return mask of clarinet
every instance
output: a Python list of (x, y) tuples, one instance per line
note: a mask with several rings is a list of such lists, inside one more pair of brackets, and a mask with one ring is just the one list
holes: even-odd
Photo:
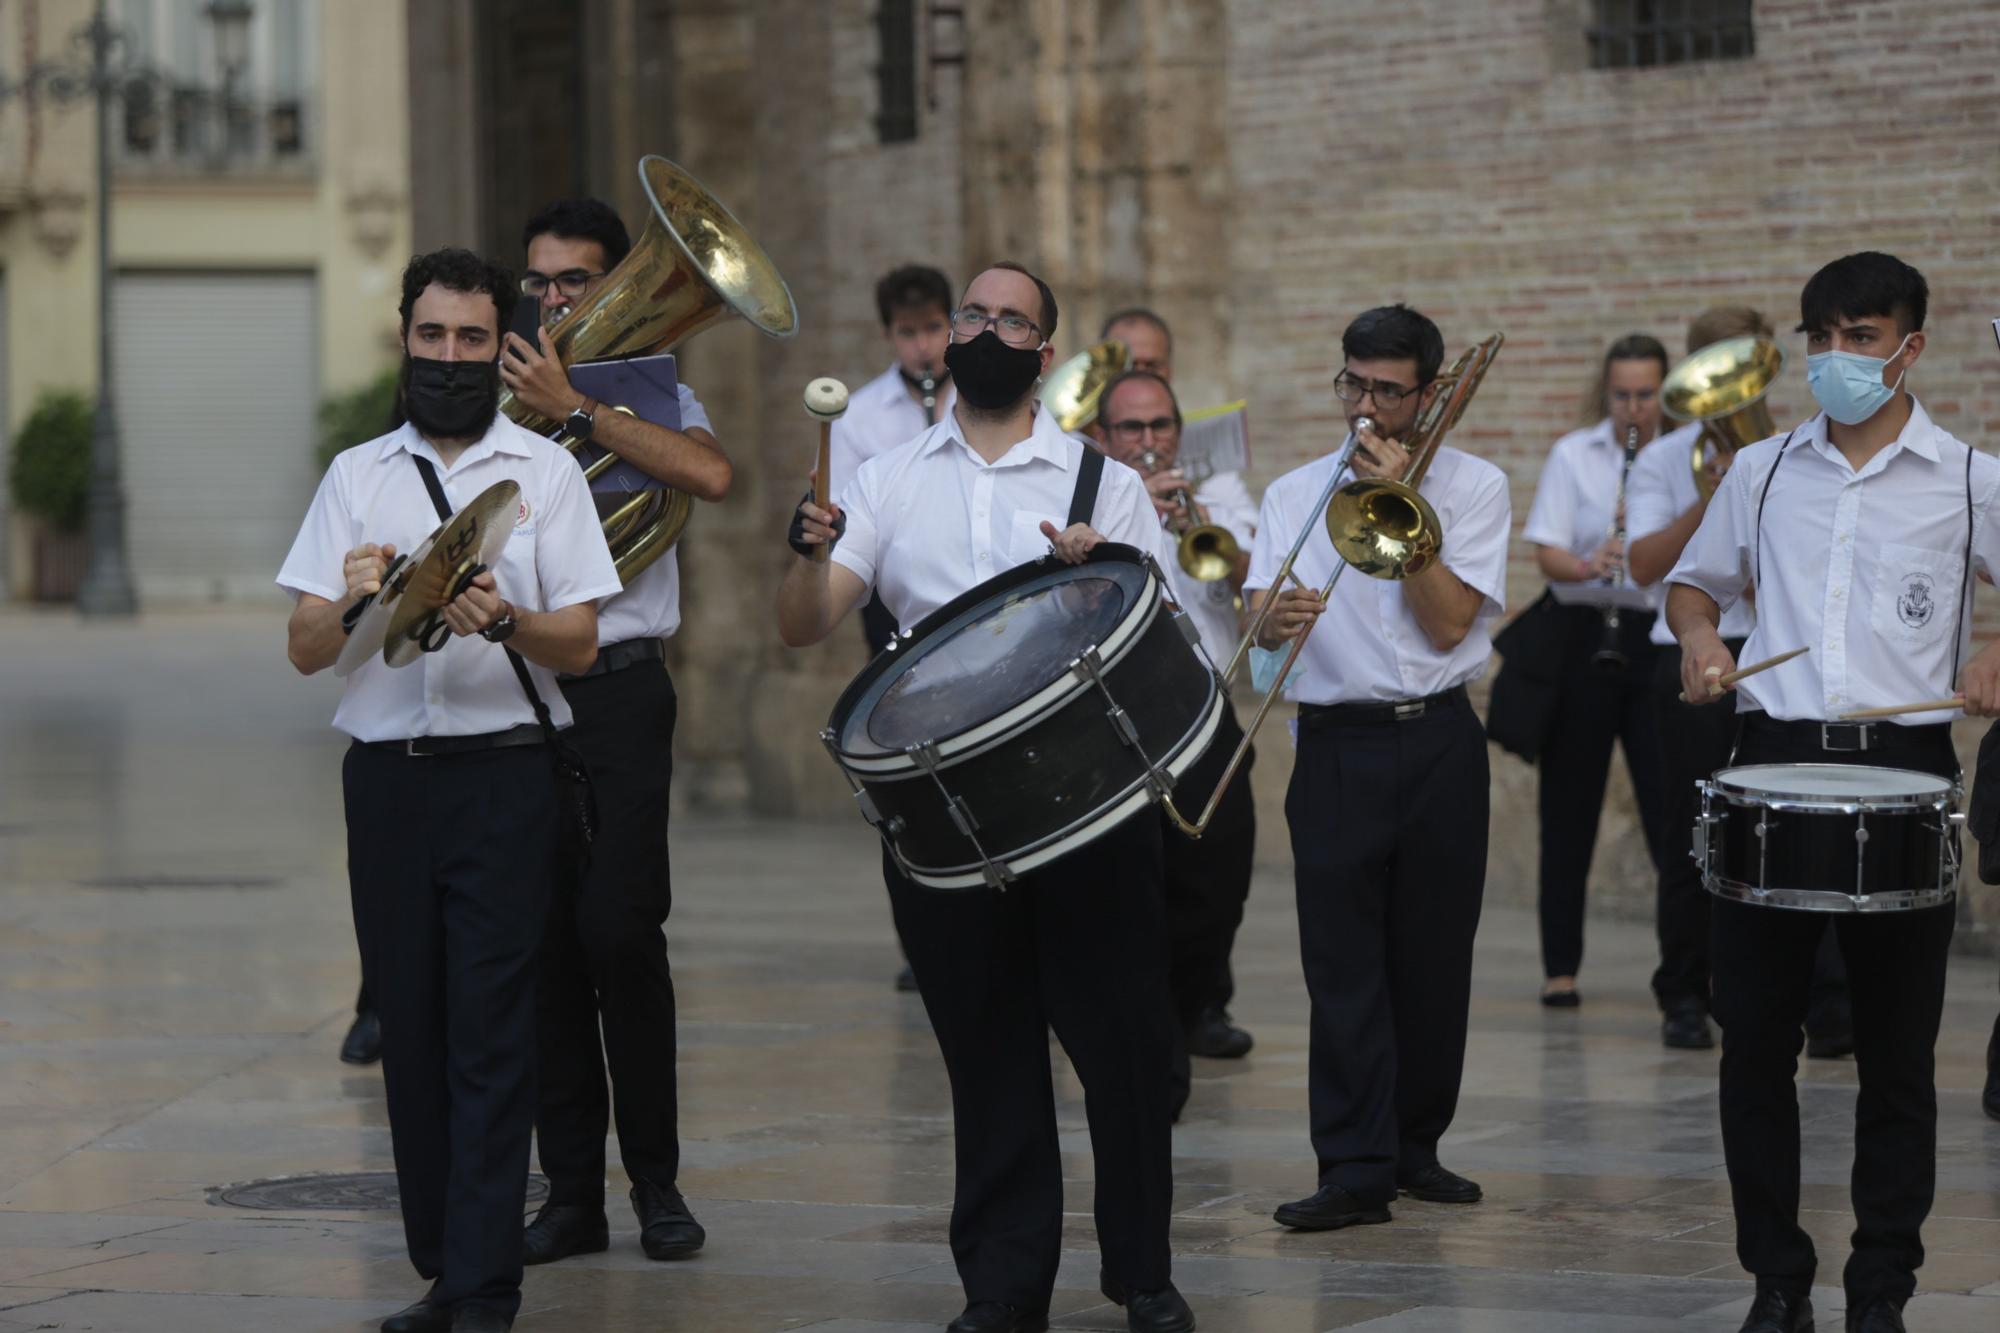
[(926, 365), (918, 384), (925, 413), (927, 427), (936, 425), (937, 420), (937, 380), (931, 367)]
[[(1626, 567), (1623, 547), (1626, 537), (1624, 512), (1627, 482), (1638, 448), (1639, 428), (1632, 424), (1626, 429), (1623, 458), (1609, 538), (1618, 544), (1620, 553), (1611, 576), (1611, 587), (1620, 589), (1626, 585)], [(1628, 661), (1621, 644), (1621, 617), (1619, 609), (1614, 603), (1603, 610), (1603, 631), (1599, 646), (1592, 658), (1593, 667), (1606, 674), (1618, 674), (1626, 669)]]

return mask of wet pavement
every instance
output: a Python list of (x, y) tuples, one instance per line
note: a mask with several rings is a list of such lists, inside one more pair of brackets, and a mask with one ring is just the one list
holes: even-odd
[[(357, 978), (346, 893), (331, 679), (299, 680), (284, 663), (279, 609), (160, 616), (128, 627), (84, 627), (67, 616), (0, 611), (0, 1330), (363, 1330), (420, 1294), (391, 1211), (247, 1210), (215, 1201), (217, 1187), (274, 1176), (390, 1169), (380, 1074), (336, 1061)], [(1581, 1010), (1541, 1008), (1532, 917), (1491, 910), (1482, 925), (1465, 1097), (1443, 1157), (1486, 1187), (1480, 1206), (1398, 1204), (1393, 1224), (1311, 1236), (1277, 1228), (1270, 1208), (1313, 1187), (1305, 1124), (1305, 1010), (1286, 880), (1260, 875), (1238, 955), (1236, 1016), (1258, 1039), (1246, 1060), (1197, 1062), (1193, 1102), (1176, 1135), (1175, 1277), (1208, 1331), (1283, 1333), (1355, 1327), (1386, 1333), (1735, 1330), (1751, 1290), (1736, 1262), (1715, 1114), (1715, 1054), (1664, 1051), (1647, 987), (1654, 943), (1643, 925), (1594, 920)], [(520, 1329), (910, 1333), (941, 1328), (961, 1304), (946, 1242), (952, 1159), (947, 1088), (919, 1002), (890, 988), (898, 962), (867, 831), (857, 823), (791, 825), (685, 816), (676, 825), (671, 945), (681, 1002), (682, 1185), (711, 1238), (698, 1258), (648, 1263), (614, 1180), (611, 1252), (529, 1271)], [(1979, 1113), (1984, 1046), (1996, 1003), (1992, 961), (1956, 957), (1940, 1045), (1940, 1189), (1910, 1328), (1963, 1333), (2000, 1329), (2000, 1127)], [(1838, 1060), (1804, 1068), (1806, 1222), (1822, 1254), (1821, 1327), (1837, 1326), (1855, 1067)], [(1123, 1316), (1096, 1293), (1088, 1147), (1078, 1085), (1058, 1080), (1070, 1211), (1053, 1323), (1063, 1329), (1120, 1329)]]

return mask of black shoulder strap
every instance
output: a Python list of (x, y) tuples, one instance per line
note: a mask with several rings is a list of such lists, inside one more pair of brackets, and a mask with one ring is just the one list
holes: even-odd
[(413, 460), (418, 470), (441, 522), (449, 520), (453, 512), (434, 467), (429, 460), (421, 456), (412, 454)]
[(1971, 486), (1973, 449), (1967, 444), (1964, 477), (1967, 530), (1962, 563), (1962, 572), (1954, 630), (1951, 673), (1946, 685), (1947, 690), (1957, 690), (1960, 659), (1964, 637), (1964, 617), (1972, 596), (1973, 572), (1971, 566), (1975, 516)]
[(1782, 443), (1760, 491), (1754, 526), (1753, 579), (1761, 597), (1763, 584), (1761, 574), (1761, 527), (1764, 510), (1777, 469), (1782, 463), (1799, 428), (1795, 427), (1785, 438)]
[(1105, 456), (1095, 448), (1085, 445), (1082, 451), (1082, 458), (1067, 520), (1066, 527), (1081, 523), (1088, 524), (1092, 518), (1104, 468)]

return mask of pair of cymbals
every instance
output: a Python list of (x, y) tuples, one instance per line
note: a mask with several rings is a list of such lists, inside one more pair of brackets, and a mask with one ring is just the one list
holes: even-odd
[(520, 505), (520, 487), (514, 481), (502, 481), (488, 488), (441, 525), (406, 558), (396, 560), (386, 572), (380, 589), (363, 607), (333, 668), (336, 676), (347, 676), (380, 652), (388, 667), (401, 667), (442, 646), (450, 632), (444, 628), (440, 611), (468, 587), (472, 579), (496, 563), (513, 532)]

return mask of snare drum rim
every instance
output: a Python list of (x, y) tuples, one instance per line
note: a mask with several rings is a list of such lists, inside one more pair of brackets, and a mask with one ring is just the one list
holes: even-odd
[[(1737, 764), (1717, 771), (1702, 787), (1734, 805), (1784, 810), (1848, 813), (1907, 810), (1918, 811), (1948, 807), (1953, 803), (1958, 786), (1947, 779), (1925, 771), (1879, 765), (1858, 765), (1827, 763)], [(1926, 794), (1846, 797), (1771, 789), (1752, 789), (1726, 779), (1725, 774), (1779, 769), (1824, 772), (1849, 772), (1860, 769), (1901, 774), (1939, 785), (1939, 790)]]
[(1827, 914), (1875, 914), (1926, 909), (1951, 902), (1956, 896), (1956, 885), (1876, 892), (1859, 896), (1826, 889), (1763, 888), (1715, 874), (1703, 874), (1703, 885), (1715, 897), (1752, 906)]

